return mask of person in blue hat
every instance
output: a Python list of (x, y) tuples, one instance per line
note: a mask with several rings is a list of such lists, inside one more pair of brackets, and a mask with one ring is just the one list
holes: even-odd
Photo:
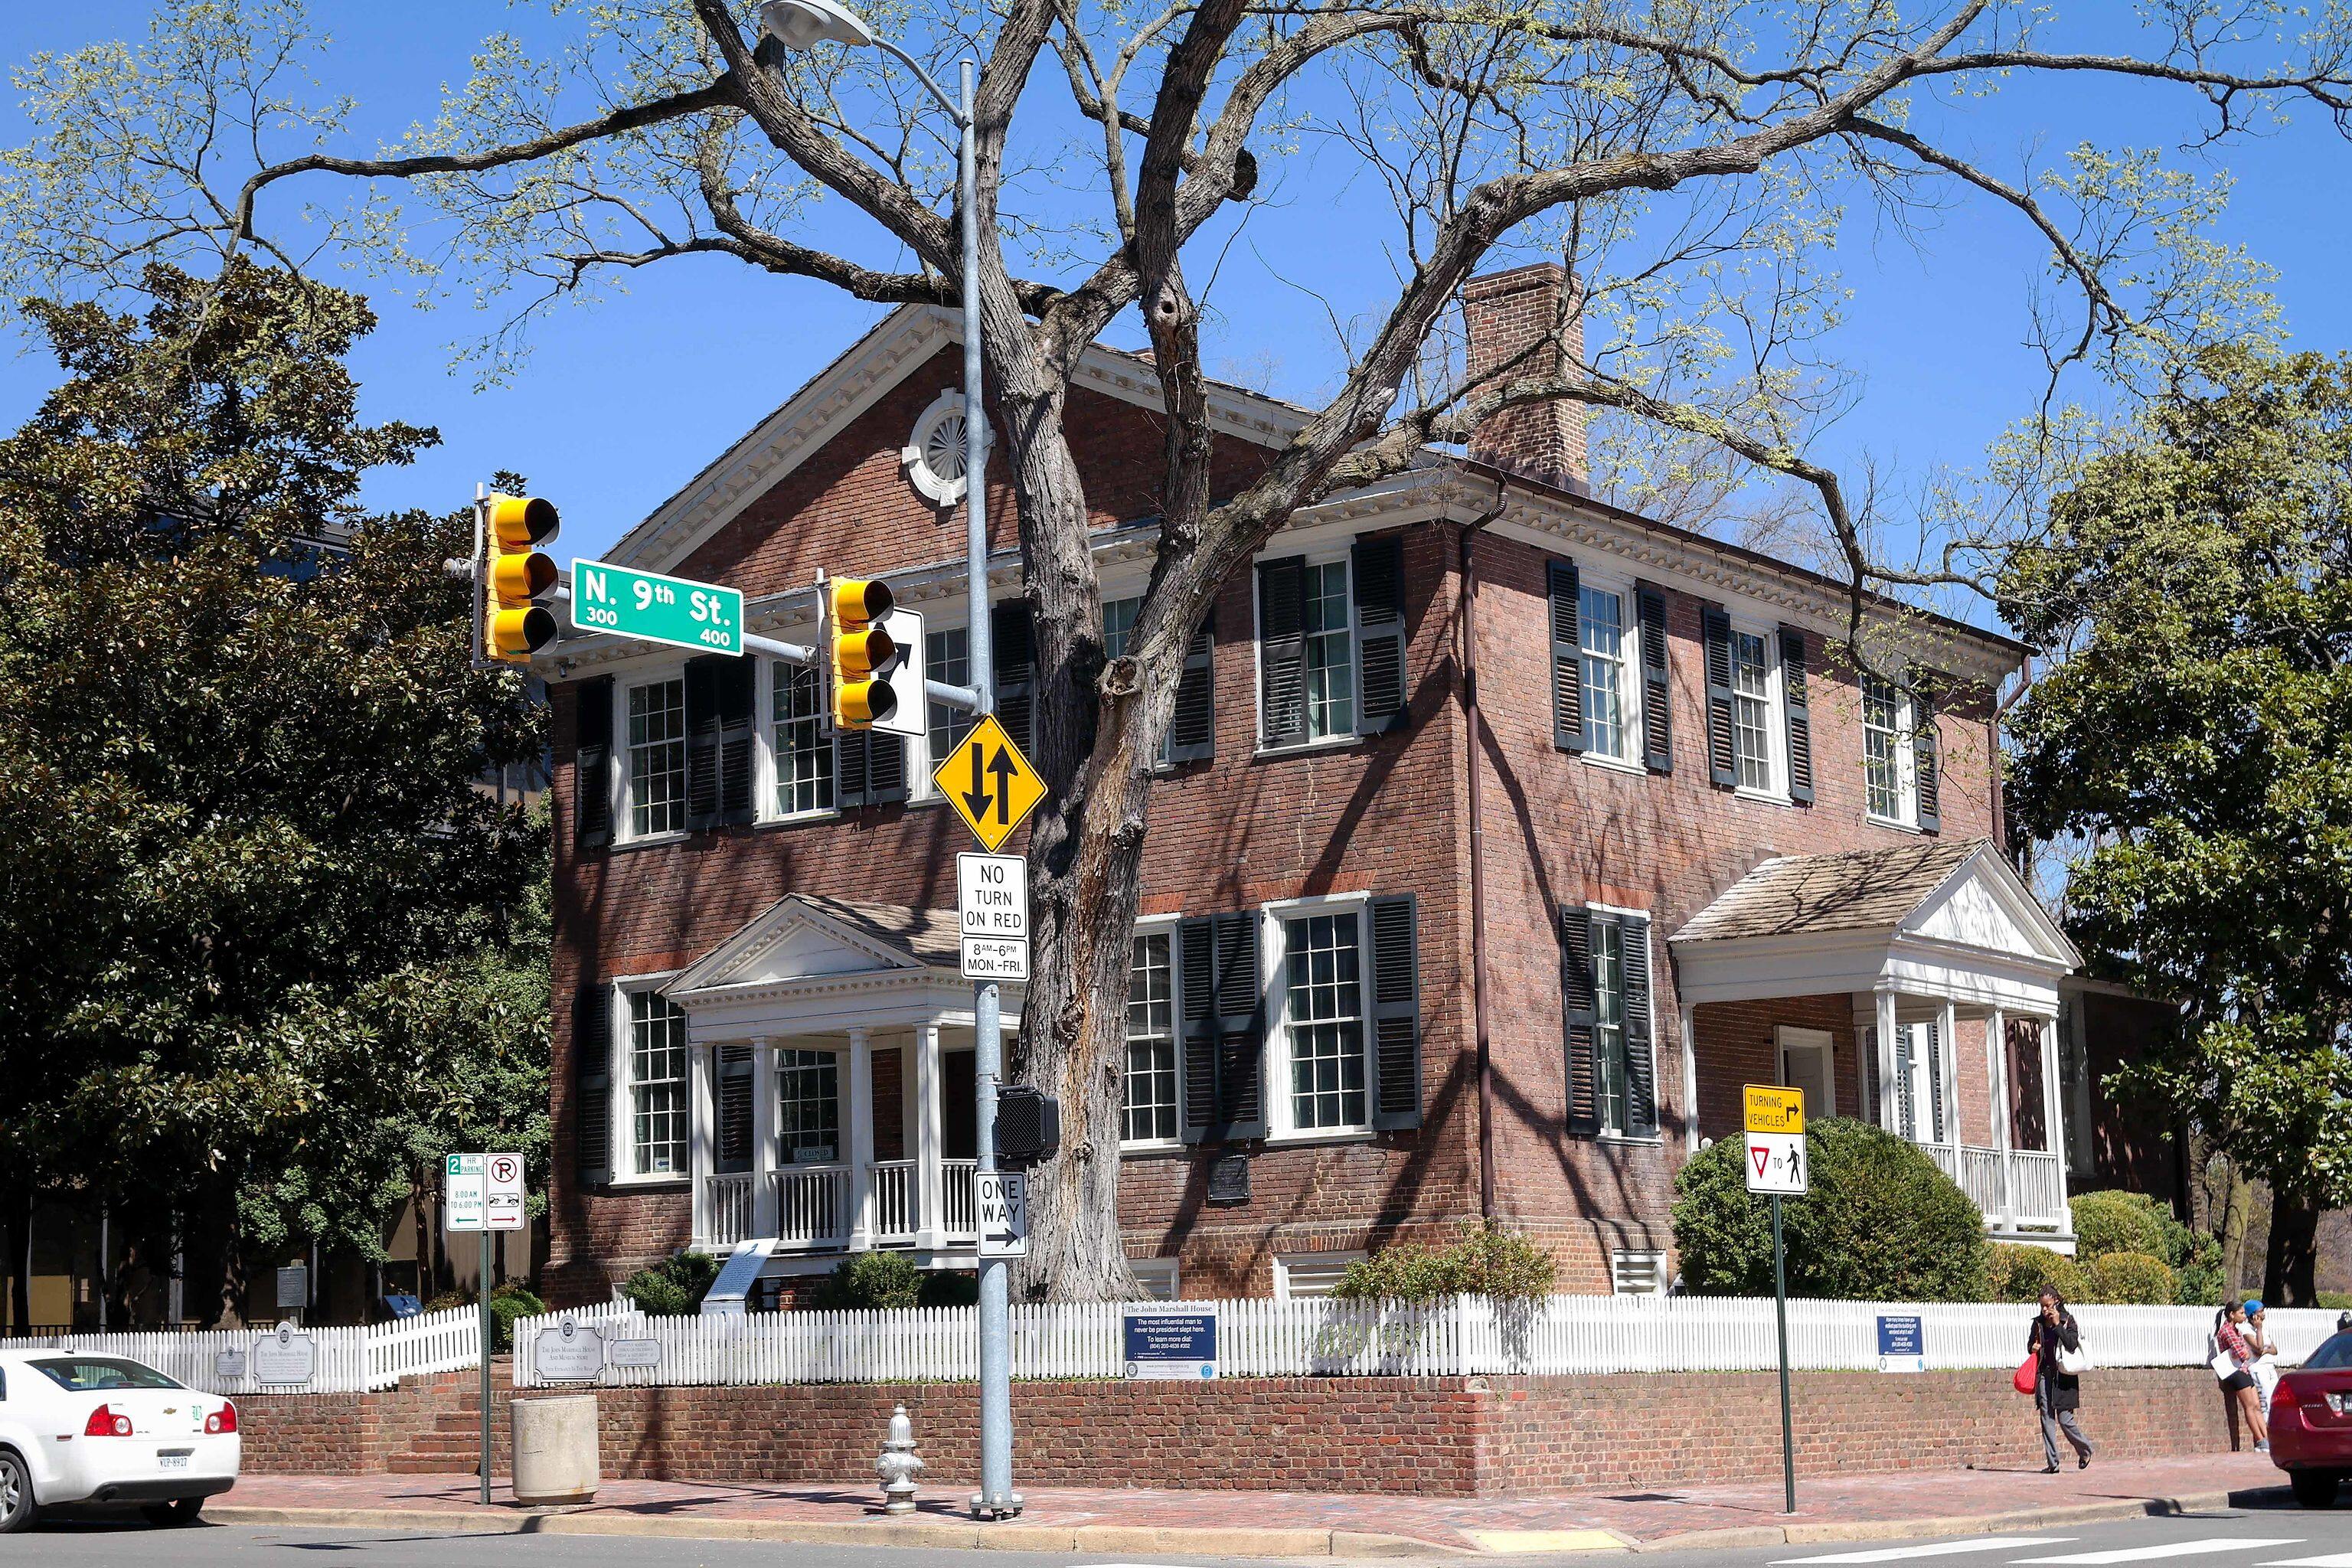
[(2280, 1348), (2267, 1338), (2264, 1324), (2265, 1304), (2259, 1299), (2250, 1298), (2245, 1303), (2247, 1321), (2244, 1336), (2255, 1357), (2252, 1371), (2255, 1379), (2258, 1396), (2266, 1423), (2269, 1416), (2273, 1394), (2279, 1378), (2276, 1358)]

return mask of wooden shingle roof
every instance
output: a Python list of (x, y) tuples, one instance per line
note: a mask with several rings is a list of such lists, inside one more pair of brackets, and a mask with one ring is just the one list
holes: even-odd
[(1762, 862), (1706, 907), (1673, 937), (1675, 942), (1699, 942), (1828, 931), (1895, 928), (1949, 879), (1970, 856), (1989, 842), (1983, 839), (1924, 839), (1916, 843), (1871, 850), (1780, 858)]

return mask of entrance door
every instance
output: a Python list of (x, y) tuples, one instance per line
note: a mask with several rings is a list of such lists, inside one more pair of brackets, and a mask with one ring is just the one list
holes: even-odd
[(1801, 1089), (1804, 1093), (1806, 1117), (1809, 1121), (1836, 1115), (1833, 1040), (1829, 1032), (1783, 1026), (1777, 1030), (1780, 1059), (1780, 1083)]
[(944, 1051), (941, 1059), (941, 1120), (940, 1123), (941, 1158), (948, 1160), (971, 1160), (977, 1158), (974, 1051), (968, 1049)]

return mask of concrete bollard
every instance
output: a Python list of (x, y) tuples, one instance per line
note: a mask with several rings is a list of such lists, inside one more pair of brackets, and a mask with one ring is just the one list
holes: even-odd
[(593, 1499), (600, 1484), (598, 1406), (593, 1393), (546, 1398), (517, 1399), (510, 1402), (513, 1493), (518, 1503), (532, 1505), (585, 1503)]

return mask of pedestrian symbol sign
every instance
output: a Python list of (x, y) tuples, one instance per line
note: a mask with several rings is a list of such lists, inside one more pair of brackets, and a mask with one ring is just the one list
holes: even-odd
[(995, 852), (1045, 797), (1045, 783), (992, 713), (982, 718), (935, 769), (932, 776), (937, 788), (989, 851)]

